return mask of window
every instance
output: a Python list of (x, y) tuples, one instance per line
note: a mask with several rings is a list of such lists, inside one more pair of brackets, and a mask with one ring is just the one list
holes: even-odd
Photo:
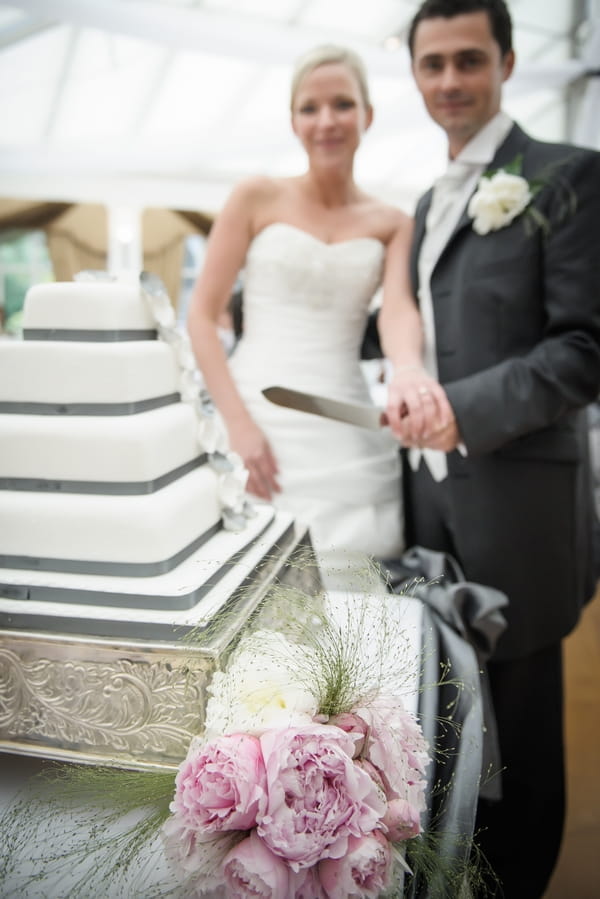
[(25, 295), (29, 287), (37, 283), (55, 280), (47, 246), (45, 233), (40, 230), (35, 231), (12, 231), (0, 232), (0, 332), (11, 335), (19, 335), (21, 331), (21, 323), (22, 311)]
[(204, 261), (206, 239), (202, 234), (188, 236), (185, 242), (184, 255), (182, 268), (180, 293), (177, 302), (177, 318), (179, 323), (184, 325), (185, 323), (193, 286)]

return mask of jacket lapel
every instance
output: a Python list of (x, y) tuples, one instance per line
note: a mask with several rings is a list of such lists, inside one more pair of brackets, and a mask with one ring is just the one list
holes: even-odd
[[(508, 135), (498, 149), (487, 170), (496, 170), (511, 163), (525, 148), (529, 140), (527, 136), (518, 125), (514, 124)], [(472, 219), (468, 212), (469, 198), (460, 217), (437, 261), (436, 266), (445, 254), (460, 232), (472, 225)]]
[(418, 262), (420, 250), (425, 234), (425, 228), (427, 215), (432, 201), (432, 189), (430, 189), (423, 195), (418, 204), (415, 213), (413, 239), (411, 248), (410, 267), (413, 289), (416, 295), (419, 281), (418, 272)]
[(489, 166), (492, 170), (501, 168), (513, 162), (518, 155), (523, 152), (531, 140), (523, 130), (518, 125), (514, 124), (505, 141), (501, 144)]

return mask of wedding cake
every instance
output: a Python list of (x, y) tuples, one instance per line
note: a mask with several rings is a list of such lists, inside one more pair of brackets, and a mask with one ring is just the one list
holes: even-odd
[(159, 280), (143, 272), (139, 284), (117, 282), (91, 273), (73, 282), (38, 285), (28, 290), (23, 313), (23, 340), (6, 340), (0, 348), (0, 627), (34, 627), (86, 634), (156, 636), (175, 627), (210, 619), (234, 590), (256, 573), (261, 563), (293, 525), (266, 504), (250, 505), (244, 490), (246, 474), (240, 459), (228, 450), (225, 430), (201, 386), (187, 337), (177, 329), (172, 306)]

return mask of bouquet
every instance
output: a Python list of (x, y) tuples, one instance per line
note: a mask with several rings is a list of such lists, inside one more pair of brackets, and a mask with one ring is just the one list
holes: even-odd
[(363, 899), (404, 896), (404, 879), (416, 883), (406, 859), (426, 882), (440, 877), (442, 861), (436, 849), (427, 851), (427, 838), (421, 832), (429, 749), (413, 712), (406, 707), (405, 698), (413, 699), (421, 661), (403, 627), (394, 596), (351, 597), (335, 613), (318, 610), (313, 597), (294, 609), (285, 590), (286, 621), (259, 614), (211, 680), (203, 723), (175, 774), (172, 769), (128, 770), (94, 765), (57, 766), (50, 776), (52, 791), (18, 801), (1, 823), (4, 852), (0, 862), (0, 894), (29, 896), (28, 886), (46, 887), (47, 892), (30, 894), (67, 897), (208, 897), (215, 899)]
[(193, 740), (176, 776), (174, 798), (162, 830), (168, 857), (194, 896), (289, 899), (346, 899), (350, 897), (377, 897), (390, 888), (403, 861), (401, 844), (420, 833), (420, 816), (425, 807), (425, 769), (429, 759), (427, 746), (415, 717), (406, 709), (400, 696), (377, 692), (330, 713), (331, 696), (323, 695), (318, 676), (311, 682), (306, 674), (319, 670), (320, 660), (314, 648), (292, 644), (280, 633), (260, 630), (243, 640), (224, 672), (216, 673), (211, 684), (204, 733)]

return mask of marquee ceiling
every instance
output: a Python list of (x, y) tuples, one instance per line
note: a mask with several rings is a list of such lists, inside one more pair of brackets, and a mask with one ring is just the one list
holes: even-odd
[[(443, 167), (444, 143), (442, 134), (427, 117), (412, 82), (404, 38), (418, 0), (14, 0), (9, 4), (0, 3), (0, 196), (171, 206), (217, 211), (233, 182), (250, 173), (292, 174), (302, 170), (303, 158), (288, 123), (288, 88), (293, 60), (314, 44), (331, 41), (349, 44), (361, 53), (369, 71), (376, 116), (357, 158), (356, 176), (365, 187), (410, 209), (416, 196)], [(515, 25), (516, 72), (507, 86), (505, 108), (536, 136), (549, 139), (574, 138), (599, 145), (598, 130), (591, 130), (583, 96), (590, 82), (585, 72), (600, 67), (599, 0), (508, 0)]]

